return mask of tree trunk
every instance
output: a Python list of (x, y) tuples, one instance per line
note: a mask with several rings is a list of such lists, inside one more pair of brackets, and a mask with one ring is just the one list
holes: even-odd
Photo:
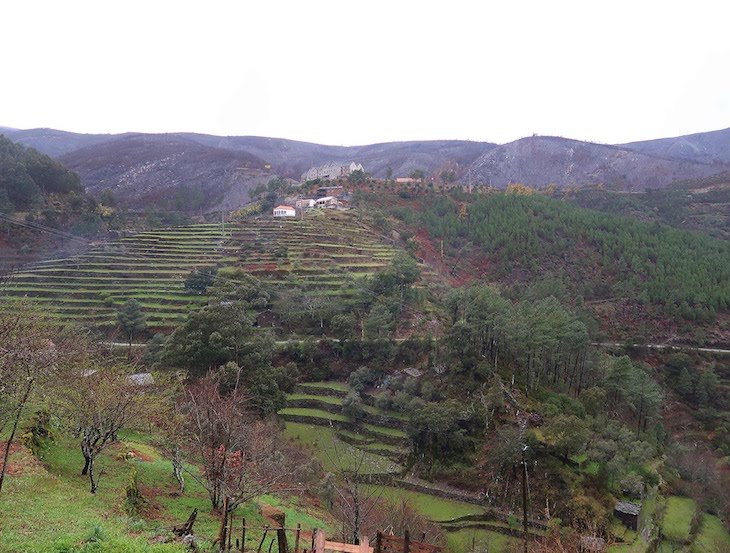
[(10, 449), (16, 433), (22, 413), (24, 407), (30, 394), (34, 380), (33, 378), (28, 378), (25, 392), (21, 401), (18, 406), (11, 433), (6, 443), (3, 458), (2, 468), (0, 471), (0, 491), (1, 493), (10, 454)]
[(81, 474), (82, 476), (86, 476), (88, 473), (90, 465), (90, 460), (89, 458), (85, 456), (85, 464), (82, 470)]
[(176, 451), (172, 459), (173, 474), (179, 484), (179, 490), (178, 492), (181, 496), (184, 492), (185, 486), (182, 463), (179, 456), (179, 452)]
[(90, 491), (93, 495), (96, 493), (98, 484), (98, 479), (95, 479), (94, 472), (94, 459), (92, 456), (89, 460), (88, 474), (90, 482)]

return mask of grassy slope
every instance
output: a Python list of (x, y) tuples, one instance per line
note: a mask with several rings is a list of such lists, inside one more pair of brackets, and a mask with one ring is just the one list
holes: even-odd
[[(361, 450), (334, 437), (331, 430), (327, 427), (287, 421), (285, 429), (285, 435), (309, 448), (314, 455), (321, 461), (325, 470), (332, 471), (340, 467), (349, 468), (354, 467), (360, 462), (362, 454)], [(382, 456), (366, 452), (362, 458), (363, 462), (361, 472), (368, 474), (390, 472), (399, 468), (395, 463)]]
[(670, 541), (682, 543), (689, 538), (691, 521), (697, 508), (696, 504), (692, 499), (674, 496), (667, 498), (666, 512), (661, 524), (661, 529), (664, 536)]
[[(118, 446), (109, 449), (99, 460), (97, 470), (102, 473), (98, 494), (90, 495), (86, 478), (79, 476), (83, 461), (75, 442), (65, 438), (48, 448), (43, 456), (44, 464), (38, 463), (26, 452), (18, 452), (11, 462), (24, 467), (23, 472), (8, 478), (6, 487), (0, 497), (0, 551), (27, 552), (51, 552), (91, 550), (83, 545), (97, 526), (105, 538), (93, 551), (146, 551), (161, 552), (184, 551), (177, 545), (149, 545), (148, 540), (186, 519), (194, 507), (200, 509), (194, 530), (200, 538), (212, 538), (216, 534), (218, 521), (210, 507), (205, 489), (188, 475), (185, 495), (179, 497), (174, 494), (176, 484), (171, 475), (171, 466), (139, 434), (129, 433)], [(299, 505), (295, 500), (282, 501), (272, 497), (264, 497), (259, 502), (273, 504), (287, 512), (287, 524), (301, 523), (304, 528), (329, 526), (309, 506)], [(129, 518), (124, 510), (124, 490), (131, 472), (136, 466), (142, 491), (150, 503), (140, 519)], [(245, 516), (251, 524), (265, 523), (258, 505), (252, 503), (239, 509), (238, 516)], [(137, 460), (122, 460), (119, 452), (136, 451)]]

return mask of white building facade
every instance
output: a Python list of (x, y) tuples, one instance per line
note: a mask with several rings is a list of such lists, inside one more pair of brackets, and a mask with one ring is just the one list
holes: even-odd
[(346, 163), (330, 162), (317, 167), (313, 167), (301, 175), (301, 181), (304, 182), (317, 179), (324, 180), (333, 180), (349, 176), (352, 172), (364, 170), (362, 164), (352, 162)]
[(280, 205), (273, 209), (273, 217), (296, 217), (296, 209), (293, 207), (284, 205)]

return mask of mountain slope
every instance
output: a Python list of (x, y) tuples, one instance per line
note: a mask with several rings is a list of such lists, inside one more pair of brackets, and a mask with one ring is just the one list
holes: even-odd
[(555, 184), (561, 187), (603, 184), (609, 187), (625, 190), (640, 190), (665, 186), (678, 179), (698, 178), (721, 172), (721, 165), (649, 155), (616, 146), (603, 145), (556, 137), (528, 137), (495, 148), (482, 155), (471, 165), (462, 178), (464, 182), (484, 184), (502, 188), (511, 183), (521, 183), (533, 186), (543, 186)]
[(115, 138), (121, 138), (131, 133), (117, 135), (109, 134), (84, 134), (45, 128), (37, 129), (3, 129), (2, 133), (11, 140), (36, 149), (45, 154), (54, 157), (58, 157), (75, 150)]
[(708, 163), (715, 161), (730, 162), (730, 128), (720, 130), (675, 137), (635, 142), (621, 145), (628, 149), (648, 154)]
[(247, 151), (271, 163), (277, 172), (297, 179), (307, 168), (333, 160), (355, 160), (364, 165), (367, 172), (377, 177), (386, 177), (389, 166), (394, 176), (408, 176), (414, 169), (420, 169), (430, 173), (445, 163), (453, 161), (465, 167), (482, 154), (497, 145), (491, 143), (451, 140), (395, 142), (358, 146), (330, 146), (283, 139), (259, 137), (220, 137), (196, 134), (183, 134), (183, 136), (207, 145), (225, 149)]
[[(529, 137), (499, 146), (491, 143), (451, 140), (398, 142), (347, 147), (317, 144), (285, 139), (249, 136), (224, 137), (197, 133), (94, 135), (86, 135), (46, 129), (19, 130), (9, 129), (6, 133), (10, 138), (35, 147), (66, 162), (80, 173), (85, 183), (93, 189), (115, 186), (120, 178), (122, 188), (143, 189), (142, 194), (134, 192), (132, 199), (159, 198), (167, 188), (185, 186), (199, 188), (204, 176), (213, 175), (213, 204), (221, 194), (221, 176), (231, 169), (228, 165), (221, 171), (222, 152), (227, 152), (232, 161), (243, 155), (241, 166), (252, 168), (270, 164), (272, 173), (297, 178), (309, 167), (333, 160), (354, 160), (363, 164), (367, 172), (377, 177), (410, 175), (416, 168), (434, 176), (444, 167), (454, 168), (461, 182), (504, 187), (514, 181), (540, 187), (553, 183), (562, 187), (601, 184), (611, 188), (630, 191), (664, 187), (677, 180), (702, 178), (730, 169), (730, 130), (611, 146), (555, 137)], [(154, 152), (149, 155), (131, 154), (129, 140), (146, 142), (144, 148)], [(101, 167), (103, 163), (117, 164), (121, 158), (127, 164), (123, 172)], [(193, 146), (215, 150), (218, 154), (192, 153)], [(178, 159), (177, 154), (191, 162), (182, 163), (183, 171), (167, 158)], [(193, 169), (191, 164), (196, 160), (204, 166)], [(237, 193), (232, 196), (240, 199), (246, 193)]]
[(62, 163), (79, 173), (83, 183), (91, 193), (98, 193), (104, 190), (112, 190), (118, 202), (133, 206), (144, 206), (153, 203), (158, 206), (174, 209), (193, 210), (215, 207), (226, 193), (235, 187), (241, 187), (244, 193), (258, 182), (264, 174), (262, 160), (246, 152), (238, 152), (208, 147), (193, 141), (171, 135), (129, 135), (85, 147), (66, 154), (59, 158)]

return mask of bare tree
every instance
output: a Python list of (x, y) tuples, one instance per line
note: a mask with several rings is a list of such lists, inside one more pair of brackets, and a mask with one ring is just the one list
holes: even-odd
[(363, 529), (374, 513), (382, 491), (380, 486), (365, 487), (362, 482), (366, 452), (358, 450), (355, 456), (345, 454), (345, 452), (339, 451), (342, 447), (335, 436), (334, 430), (332, 428), (333, 454), (327, 453), (331, 465), (335, 467), (334, 478), (331, 479), (336, 495), (333, 505), (336, 516), (342, 524), (342, 539), (354, 544), (359, 544)]
[(297, 477), (301, 464), (294, 462), (285, 444), (279, 441), (277, 429), (272, 425), (258, 419), (252, 414), (249, 399), (241, 387), (241, 369), (239, 369), (234, 386), (228, 394), (221, 393), (221, 372), (212, 372), (187, 389), (187, 424), (188, 446), (202, 467), (201, 473), (188, 472), (207, 489), (213, 508), (219, 509), (226, 505), (229, 512), (234, 511), (238, 506), (259, 496), (274, 492), (294, 491), (300, 487)]
[(98, 485), (98, 477), (95, 473), (95, 462), (99, 454), (116, 441), (118, 433), (121, 429), (142, 421), (157, 408), (156, 386), (140, 384), (129, 378), (131, 370), (125, 366), (113, 366), (102, 368), (69, 371), (59, 391), (59, 412), (62, 420), (80, 440), (80, 446), (84, 459), (84, 465), (81, 474), (89, 477), (91, 494), (96, 493)]
[(33, 309), (25, 302), (19, 302), (11, 309), (0, 311), (0, 431), (12, 421), (11, 431), (2, 453), (2, 468), (0, 468), (0, 492), (4, 482), (12, 445), (24, 410), (37, 387), (44, 384), (63, 366), (68, 363), (83, 360), (86, 350), (83, 346), (83, 337), (77, 333), (68, 331), (53, 325), (41, 312)]

